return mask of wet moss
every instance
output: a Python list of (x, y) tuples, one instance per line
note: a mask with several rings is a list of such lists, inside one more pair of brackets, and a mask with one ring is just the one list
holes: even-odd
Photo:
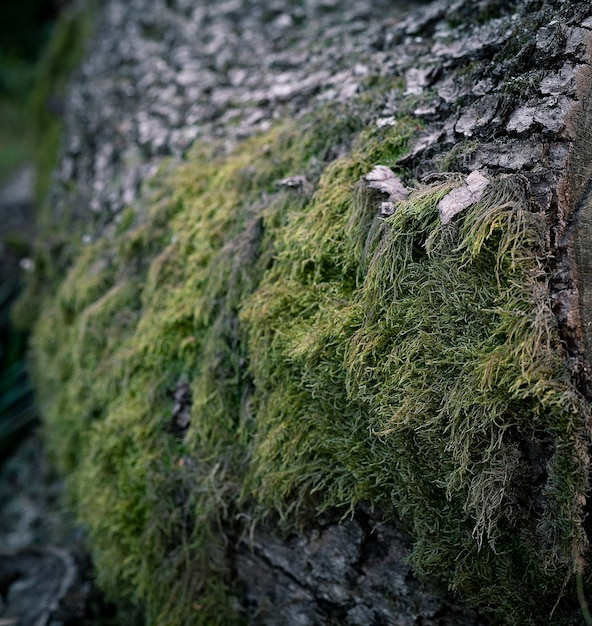
[[(570, 381), (556, 330), (544, 268), (548, 233), (544, 216), (531, 211), (522, 181), (514, 176), (493, 181), (484, 197), (444, 228), (439, 221), (437, 202), (460, 182), (453, 174), (432, 185), (417, 184), (391, 218), (379, 218), (379, 201), (361, 180), (377, 163), (396, 167), (416, 124), (403, 118), (392, 128), (361, 127), (355, 117), (324, 115), (297, 125), (287, 124), (242, 144), (230, 154), (202, 145), (165, 180), (147, 219), (137, 224), (129, 215), (123, 228), (85, 248), (54, 296), (48, 294), (34, 334), (36, 377), (53, 452), (69, 478), (72, 498), (90, 532), (101, 582), (112, 594), (143, 606), (149, 624), (236, 624), (243, 617), (227, 557), (228, 546), (241, 530), (237, 518), (256, 520), (278, 515), (287, 525), (306, 524), (325, 509), (347, 515), (362, 500), (401, 520), (416, 539), (413, 560), (417, 570), (440, 577), (492, 616), (519, 625), (547, 616), (585, 547), (582, 506), (587, 484), (587, 459), (582, 439), (588, 411)], [(176, 425), (175, 390), (187, 380), (191, 391), (191, 420), (187, 428)], [(287, 176), (307, 176), (297, 190), (277, 184)]]

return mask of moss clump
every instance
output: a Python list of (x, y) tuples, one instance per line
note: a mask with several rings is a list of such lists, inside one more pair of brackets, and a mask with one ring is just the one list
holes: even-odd
[[(233, 517), (248, 464), (254, 424), (246, 391), (252, 386), (238, 315), (241, 304), (256, 287), (273, 257), (272, 224), (284, 222), (288, 212), (299, 209), (308, 199), (307, 193), (283, 189), (277, 184), (284, 176), (309, 172), (311, 188), (329, 149), (348, 140), (357, 122), (344, 116), (322, 134), (323, 120), (299, 133), (295, 128), (280, 128), (245, 144), (230, 157), (216, 156), (215, 149), (199, 148), (184, 167), (159, 189), (148, 219), (127, 220), (111, 237), (86, 246), (54, 296), (49, 296), (35, 331), (34, 347), (38, 385), (52, 448), (61, 468), (71, 476), (71, 494), (91, 532), (103, 584), (116, 595), (143, 606), (150, 623), (236, 623), (237, 616), (225, 569), (226, 533), (233, 533)], [(191, 381), (192, 423), (184, 438), (175, 435), (172, 397), (181, 379)], [(381, 146), (402, 141), (400, 133), (383, 133)]]
[(557, 336), (542, 264), (546, 232), (543, 216), (531, 213), (519, 181), (503, 178), (450, 229), (440, 226), (436, 204), (453, 182), (419, 189), (384, 223), (367, 220), (368, 203), (343, 189), (352, 165), (350, 159), (329, 169), (313, 201), (279, 233), (277, 261), (243, 309), (242, 318), (247, 326), (258, 424), (249, 487), (267, 507), (289, 512), (295, 504), (348, 509), (361, 499), (395, 512), (407, 523), (417, 541), (413, 557), (417, 570), (441, 576), (484, 609), (515, 623), (527, 622), (540, 611), (548, 616), (557, 599), (556, 593), (586, 545), (582, 508), (587, 482), (587, 465), (584, 438), (588, 408), (570, 384)]
[[(242, 617), (225, 552), (240, 530), (237, 513), (255, 520), (277, 513), (289, 524), (310, 520), (321, 510), (335, 509), (346, 515), (361, 499), (402, 520), (417, 539), (413, 559), (418, 570), (438, 575), (487, 612), (515, 624), (532, 622), (549, 613), (585, 546), (581, 508), (587, 484), (587, 463), (582, 437), (588, 412), (570, 383), (556, 332), (544, 270), (547, 227), (542, 216), (530, 211), (521, 180), (511, 177), (494, 181), (484, 197), (447, 227), (440, 225), (436, 203), (459, 182), (454, 175), (430, 186), (418, 185), (390, 219), (377, 218), (377, 200), (359, 180), (378, 163), (395, 166), (415, 125), (403, 119), (390, 129), (361, 130), (353, 118), (337, 117), (330, 123), (319, 115), (320, 122), (279, 127), (223, 156), (203, 146), (165, 183), (146, 221), (127, 216), (125, 227), (85, 249), (54, 296), (48, 296), (34, 335), (36, 374), (52, 449), (70, 478), (72, 498), (90, 530), (101, 581), (113, 594), (144, 607), (149, 624), (237, 624)], [(191, 424), (178, 424), (177, 391), (188, 381), (191, 398)], [(309, 181), (298, 191), (276, 185), (282, 177), (305, 174)], [(349, 154), (328, 163), (329, 155), (346, 145)]]

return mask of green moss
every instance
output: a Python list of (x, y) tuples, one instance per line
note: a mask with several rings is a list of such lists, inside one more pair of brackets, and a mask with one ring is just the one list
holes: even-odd
[[(239, 304), (255, 288), (272, 256), (269, 237), (262, 227), (263, 219), (282, 221), (288, 208), (299, 208), (307, 199), (306, 193), (282, 190), (276, 183), (285, 176), (320, 169), (313, 160), (348, 135), (351, 122), (342, 117), (321, 142), (318, 125), (300, 134), (286, 126), (243, 145), (231, 158), (217, 157), (212, 149), (200, 148), (160, 193), (146, 222), (120, 230), (111, 237), (85, 247), (55, 295), (47, 299), (35, 333), (36, 375), (52, 449), (61, 469), (71, 476), (71, 494), (91, 532), (101, 580), (114, 594), (144, 606), (150, 623), (238, 623), (224, 563), (226, 539), (219, 529), (224, 525), (232, 532), (232, 516), (247, 466), (253, 421), (244, 398), (250, 381), (237, 321)], [(171, 434), (172, 394), (181, 377), (191, 380), (193, 403), (191, 428), (183, 441)]]
[[(436, 205), (451, 184), (419, 189), (380, 227), (364, 221), (365, 203), (348, 193), (336, 198), (351, 167), (350, 159), (330, 169), (313, 202), (277, 235), (284, 244), (273, 268), (243, 310), (243, 321), (248, 325), (258, 424), (250, 485), (264, 506), (289, 513), (294, 505), (315, 509), (341, 505), (346, 510), (362, 499), (399, 514), (417, 539), (413, 560), (418, 570), (441, 576), (487, 612), (504, 616), (511, 623), (525, 623), (540, 610), (548, 614), (556, 600), (555, 591), (573, 567), (573, 556), (585, 548), (581, 503), (586, 488), (585, 403), (571, 387), (559, 347), (542, 266), (545, 227), (542, 216), (528, 212), (525, 195), (515, 180), (503, 179), (451, 229), (441, 228)], [(541, 437), (551, 432), (555, 448), (549, 451), (547, 479), (539, 494), (547, 510), (533, 513), (537, 478), (525, 449), (528, 441)]]
[[(521, 180), (509, 177), (494, 181), (483, 198), (445, 228), (439, 222), (437, 202), (459, 182), (455, 175), (430, 186), (418, 185), (390, 219), (378, 218), (378, 199), (360, 180), (378, 163), (395, 166), (416, 126), (405, 118), (391, 129), (361, 128), (358, 116), (317, 114), (316, 121), (281, 126), (240, 146), (230, 155), (199, 145), (185, 164), (163, 181), (148, 218), (136, 224), (132, 216), (112, 235), (85, 248), (54, 296), (47, 296), (34, 335), (36, 378), (54, 455), (69, 476), (72, 498), (89, 530), (101, 582), (115, 596), (140, 605), (152, 624), (237, 624), (242, 618), (225, 552), (241, 531), (237, 513), (253, 521), (277, 514), (289, 525), (308, 522), (327, 508), (346, 515), (363, 499), (403, 522), (417, 539), (413, 559), (417, 570), (439, 576), (489, 614), (517, 625), (548, 615), (585, 545), (581, 507), (587, 484), (584, 434), (587, 408), (570, 383), (555, 326), (544, 269), (547, 229), (543, 216), (530, 212)], [(186, 379), (191, 389), (191, 423), (183, 437), (175, 420), (175, 391)], [(297, 191), (276, 184), (291, 175), (306, 175), (309, 182)]]

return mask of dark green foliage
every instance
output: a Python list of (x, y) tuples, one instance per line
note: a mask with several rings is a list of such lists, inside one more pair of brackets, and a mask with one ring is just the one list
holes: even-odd
[(66, 89), (72, 72), (81, 60), (85, 44), (89, 37), (92, 27), (95, 6), (93, 0), (85, 0), (63, 11), (59, 17), (50, 40), (40, 59), (36, 72), (34, 89), (31, 94), (29, 106), (29, 124), (35, 143), (35, 158), (37, 169), (37, 197), (39, 202), (44, 202), (49, 186), (51, 173), (57, 164), (62, 122), (60, 112), (63, 107), (62, 99), (66, 96)]
[(0, 54), (15, 59), (20, 59), (24, 62), (34, 62), (38, 55), (45, 41), (57, 8), (57, 3), (47, 0), (22, 0), (18, 2), (4, 2), (0, 7)]
[(88, 37), (92, 15), (92, 0), (64, 9), (58, 17), (57, 5), (47, 0), (25, 0), (21, 2), (3, 2), (0, 7), (0, 183), (21, 163), (37, 159), (39, 200), (43, 199), (48, 187), (50, 173), (55, 166), (61, 125), (58, 111), (70, 74), (81, 58), (83, 44)]
[(47, 10), (50, 3), (43, 0), (27, 0), (23, 2), (5, 2), (0, 5), (0, 184), (19, 165), (31, 157), (31, 148), (27, 116), (25, 112), (28, 97), (33, 85), (35, 64), (40, 48), (45, 41), (48, 29), (50, 14)]

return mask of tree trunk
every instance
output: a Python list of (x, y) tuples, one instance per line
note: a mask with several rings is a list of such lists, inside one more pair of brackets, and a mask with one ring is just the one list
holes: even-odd
[[(88, 524), (101, 578), (115, 594), (144, 607), (150, 623), (324, 624), (389, 624), (580, 623), (583, 594), (575, 586), (589, 580), (587, 507), (592, 379), (587, 355), (592, 354), (592, 114), (591, 97), (592, 11), (588, 0), (440, 0), (415, 6), (394, 2), (212, 2), (109, 0), (98, 9), (93, 37), (64, 104), (62, 147), (46, 210), (47, 227), (28, 297), (43, 303), (35, 327), (33, 351), (40, 398), (53, 448), (71, 481), (80, 516)], [(430, 327), (409, 308), (391, 314), (383, 302), (407, 302), (429, 292), (436, 321)], [(404, 238), (403, 211), (422, 212), (425, 202), (433, 208), (431, 234), (415, 221), (409, 250), (397, 252)], [(420, 343), (405, 365), (385, 365), (399, 342)], [(441, 350), (430, 343), (440, 330), (451, 339), (449, 380)], [(388, 350), (377, 340), (366, 353), (369, 332), (389, 326)], [(324, 303), (289, 304), (291, 295), (311, 289)], [(211, 209), (220, 215), (194, 231), (194, 220)], [(399, 253), (408, 259), (389, 273), (382, 267)], [(361, 247), (346, 239), (364, 221)], [(168, 319), (147, 333), (161, 306)], [(483, 297), (464, 295), (483, 280)], [(191, 303), (180, 286), (196, 284)], [(472, 367), (454, 359), (464, 349)], [(404, 414), (420, 387), (426, 393)], [(305, 156), (286, 156), (306, 143)], [(144, 396), (151, 408), (134, 412)], [(332, 214), (318, 234), (314, 224)], [(177, 264), (177, 244), (187, 256)], [(404, 393), (405, 376), (416, 380)], [(317, 137), (330, 126), (331, 139)]]

